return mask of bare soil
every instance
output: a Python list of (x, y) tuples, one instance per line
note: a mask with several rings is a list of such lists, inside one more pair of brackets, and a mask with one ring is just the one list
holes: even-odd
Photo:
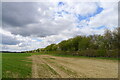
[(34, 55), (30, 58), (32, 58), (32, 78), (117, 78), (118, 76), (118, 61), (116, 60), (108, 60), (96, 59), (80, 58), (73, 58), (65, 57), (61, 57), (46, 55)]

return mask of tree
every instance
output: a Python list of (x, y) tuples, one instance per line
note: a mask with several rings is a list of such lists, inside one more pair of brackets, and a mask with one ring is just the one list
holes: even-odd
[(72, 39), (72, 46), (74, 49), (74, 51), (78, 51), (79, 49), (79, 43), (82, 39), (82, 37), (80, 36), (76, 36), (76, 37)]
[(67, 50), (66, 44), (66, 40), (63, 41), (58, 44), (60, 50), (65, 51)]
[(52, 48), (57, 44), (52, 44), (48, 46), (44, 49), (47, 51), (54, 51), (55, 49), (56, 48)]
[(87, 37), (83, 37), (79, 42), (79, 50), (84, 50), (89, 48), (90, 42), (90, 38)]
[(113, 38), (114, 36), (113, 43), (114, 49), (120, 49), (120, 27), (116, 28), (113, 32)]
[(105, 40), (104, 41), (105, 49), (109, 49), (108, 50), (112, 49), (112, 40), (113, 42), (112, 32), (111, 31), (107, 29), (106, 31), (105, 29), (104, 38)]

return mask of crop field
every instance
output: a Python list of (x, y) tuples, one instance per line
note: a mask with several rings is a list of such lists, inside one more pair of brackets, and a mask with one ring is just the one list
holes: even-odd
[(3, 53), (2, 56), (2, 77), (5, 78), (30, 78), (31, 76), (31, 70), (32, 72), (31, 68), (31, 64), (32, 64), (31, 60), (26, 57), (28, 57), (32, 55), (30, 54), (26, 54), (12, 53)]
[[(94, 58), (76, 57), (72, 57), (66, 56), (68, 57), (48, 55), (38, 54), (34, 55), (30, 53), (21, 53), (23, 54), (17, 53), (3, 53), (2, 56), (2, 75), (3, 78), (117, 78), (118, 76), (118, 62), (117, 60), (101, 59)], [(107, 71), (107, 75), (106, 73)]]

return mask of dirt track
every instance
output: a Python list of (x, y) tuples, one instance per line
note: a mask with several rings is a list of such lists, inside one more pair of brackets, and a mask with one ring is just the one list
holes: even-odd
[(75, 58), (59, 57), (47, 55), (34, 55), (31, 57), (33, 62), (32, 67), (32, 78), (117, 78), (118, 74), (118, 63), (117, 61), (107, 60), (95, 59), (79, 58)]

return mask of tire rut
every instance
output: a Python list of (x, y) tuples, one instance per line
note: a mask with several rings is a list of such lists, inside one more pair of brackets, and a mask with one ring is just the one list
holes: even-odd
[[(73, 69), (67, 66), (66, 66), (68, 63), (67, 64), (63, 62), (57, 62), (58, 60), (51, 60), (50, 57), (46, 58), (46, 60), (49, 63), (52, 64), (52, 66), (54, 66), (59, 69), (58, 70), (60, 70), (66, 74), (68, 74), (65, 77), (67, 77), (67, 78), (80, 78), (80, 77), (86, 77), (85, 74), (82, 73), (79, 73), (74, 70)], [(58, 64), (58, 63), (60, 63)], [(66, 65), (65, 64), (66, 64)]]
[(37, 56), (33, 56), (32, 59), (33, 59), (32, 72), (32, 78), (51, 78), (56, 77), (54, 78), (60, 77), (58, 73), (52, 68), (42, 60), (42, 58)]
[(47, 64), (49, 64), (49, 66), (50, 66), (56, 71), (57, 71), (62, 78), (68, 78), (72, 77), (72, 78), (77, 76), (74, 75), (76, 74), (72, 72), (74, 71), (69, 70), (71, 69), (66, 68), (63, 66), (54, 62), (53, 62), (47, 58), (46, 59), (44, 58)]

